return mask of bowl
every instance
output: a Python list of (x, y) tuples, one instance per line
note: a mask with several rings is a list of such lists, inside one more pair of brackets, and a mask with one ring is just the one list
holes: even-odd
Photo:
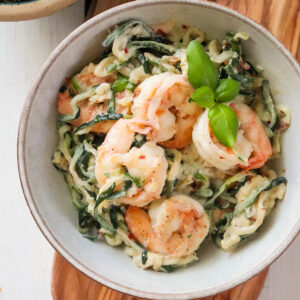
[[(300, 161), (298, 157), (300, 150), (300, 141), (297, 137), (299, 132), (300, 120), (296, 115), (300, 110), (299, 96), (300, 92), (300, 67), (289, 52), (266, 30), (249, 19), (229, 9), (207, 2), (187, 0), (169, 0), (146, 1), (141, 0), (117, 7), (100, 14), (82, 25), (70, 34), (52, 53), (42, 68), (28, 95), (20, 121), (18, 144), (18, 161), (20, 177), (25, 197), (34, 219), (47, 239), (59, 253), (78, 269), (93, 279), (116, 290), (138, 296), (153, 299), (187, 299), (207, 296), (233, 287), (250, 278), (273, 262), (291, 243), (300, 229)], [(293, 117), (291, 126), (283, 137), (283, 154), (276, 167), (280, 171), (286, 170), (284, 175), (289, 180), (286, 196), (283, 202), (279, 203), (251, 242), (246, 243), (233, 252), (224, 252), (218, 249), (209, 241), (202, 245), (199, 254), (199, 259), (196, 263), (172, 273), (158, 273), (137, 268), (120, 248), (113, 248), (102, 242), (94, 243), (83, 237), (76, 229), (77, 213), (72, 205), (69, 191), (62, 177), (51, 164), (51, 157), (58, 140), (55, 127), (57, 115), (56, 107), (57, 101), (57, 91), (65, 79), (90, 61), (99, 57), (102, 51), (101, 42), (106, 35), (106, 31), (114, 25), (128, 19), (137, 17), (151, 24), (173, 19), (177, 22), (200, 27), (207, 32), (208, 37), (220, 38), (229, 30), (246, 32), (251, 36), (245, 49), (248, 58), (265, 67), (264, 75), (270, 80), (273, 93), (277, 103), (284, 103), (290, 107)]]
[(18, 21), (39, 18), (50, 15), (60, 10), (69, 6), (78, 0), (30, 0), (22, 2), (14, 3), (0, 3), (0, 21)]

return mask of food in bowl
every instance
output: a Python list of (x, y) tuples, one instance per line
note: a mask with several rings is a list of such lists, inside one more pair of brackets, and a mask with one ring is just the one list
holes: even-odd
[(183, 266), (197, 259), (196, 252), (203, 241), (209, 237), (223, 250), (230, 250), (255, 233), (273, 208), (276, 200), (284, 198), (287, 181), (268, 166), (268, 162), (280, 155), (280, 134), (289, 127), (291, 117), (288, 108), (282, 105), (275, 105), (268, 82), (263, 76), (263, 68), (248, 61), (244, 54), (241, 40), (248, 40), (248, 34), (228, 32), (222, 41), (206, 39), (204, 32), (197, 28), (168, 21), (162, 24), (149, 26), (138, 20), (129, 20), (115, 27), (102, 43), (106, 48), (99, 63), (91, 63), (62, 86), (58, 98), (58, 123), (59, 144), (53, 156), (53, 165), (63, 172), (71, 191), (73, 203), (79, 212), (79, 230), (92, 240), (104, 239), (112, 246), (125, 245), (125, 250), (138, 267), (168, 272)]

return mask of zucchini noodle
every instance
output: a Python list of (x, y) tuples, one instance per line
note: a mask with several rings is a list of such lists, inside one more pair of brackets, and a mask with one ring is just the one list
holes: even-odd
[[(161, 110), (154, 116), (163, 120), (151, 123), (151, 112), (140, 125), (136, 127), (137, 111), (145, 101), (147, 110), (152, 100), (158, 103), (160, 94), (163, 103), (179, 98), (187, 88), (188, 66), (186, 49), (190, 42), (195, 40), (201, 43), (207, 54), (218, 70), (219, 79), (231, 78), (240, 83), (239, 93), (228, 105), (248, 105), (262, 125), (272, 149), (272, 158), (279, 157), (281, 150), (281, 135), (290, 125), (291, 113), (285, 105), (277, 104), (272, 94), (272, 85), (264, 76), (262, 67), (255, 65), (244, 56), (243, 49), (247, 44), (248, 34), (243, 32), (227, 32), (222, 40), (208, 40), (204, 31), (198, 28), (169, 21), (149, 27), (140, 20), (132, 19), (118, 25), (109, 33), (102, 43), (105, 49), (97, 64), (91, 63), (65, 82), (59, 92), (57, 129), (59, 141), (52, 158), (53, 165), (64, 175), (75, 207), (78, 211), (78, 230), (91, 240), (105, 241), (112, 247), (124, 247), (126, 254), (131, 257), (135, 265), (143, 269), (151, 268), (156, 271), (170, 272), (179, 267), (184, 267), (197, 259), (197, 251), (186, 252), (180, 257), (168, 250), (163, 230), (158, 234), (155, 230), (147, 235), (160, 239), (160, 248), (151, 247), (149, 242), (143, 242), (132, 228), (128, 219), (129, 209), (147, 216), (151, 226), (159, 223), (170, 200), (183, 195), (203, 209), (203, 214), (208, 216), (208, 236), (221, 249), (229, 251), (247, 238), (254, 235), (275, 206), (276, 201), (284, 198), (287, 181), (266, 165), (252, 170), (245, 168), (256, 150), (251, 148), (251, 157), (243, 156), (237, 147), (225, 149), (227, 154), (239, 156), (238, 164), (228, 169), (212, 165), (210, 160), (200, 153), (188, 130), (183, 130), (180, 138), (190, 137), (190, 141), (183, 146), (173, 146), (176, 134), (165, 145), (165, 140), (158, 140), (161, 132), (155, 133), (157, 122), (163, 130), (172, 121), (177, 125), (169, 131), (176, 132), (180, 120), (183, 124), (195, 110), (171, 104), (168, 110)], [(128, 205), (129, 200), (147, 193), (153, 195), (160, 183), (161, 191), (144, 205)], [(112, 127), (123, 122), (129, 125), (116, 137), (112, 137)], [(130, 139), (126, 137), (126, 130), (134, 130), (134, 136), (126, 151), (117, 150)], [(175, 91), (172, 97), (171, 87), (167, 92), (161, 92), (170, 78), (179, 78), (172, 87)], [(159, 181), (154, 181), (160, 168), (165, 172)], [(191, 88), (185, 105), (194, 105), (189, 98), (195, 89)], [(192, 124), (192, 131), (195, 121), (205, 114), (198, 108), (199, 112)], [(99, 175), (99, 160), (106, 169)], [(210, 131), (208, 144), (214, 142)], [(113, 140), (113, 147), (107, 143), (109, 139)], [(191, 239), (192, 246), (192, 234), (182, 238)], [(174, 222), (171, 227), (179, 225), (168, 215)], [(140, 177), (139, 168), (145, 172)], [(99, 158), (102, 152), (108, 155)], [(140, 221), (139, 226), (143, 228), (144, 224)], [(218, 154), (219, 159), (227, 159)], [(150, 91), (142, 90), (146, 86)], [(158, 166), (152, 173), (153, 166)]]

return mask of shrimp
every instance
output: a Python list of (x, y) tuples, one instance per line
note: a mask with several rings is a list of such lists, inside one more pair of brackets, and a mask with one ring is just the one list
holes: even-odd
[(248, 170), (261, 168), (272, 154), (272, 147), (270, 141), (263, 124), (252, 109), (244, 103), (231, 103), (230, 106), (236, 112), (239, 122), (239, 126), (236, 143), (232, 149), (220, 144), (214, 135), (210, 126), (209, 123), (207, 110), (199, 117), (194, 127), (193, 134), (193, 141), (201, 157), (210, 165), (222, 171), (228, 171), (240, 167)]
[(97, 76), (93, 73), (81, 73), (77, 75), (79, 81), (80, 81), (84, 83), (88, 86), (93, 86), (98, 85), (104, 82), (108, 82), (111, 83), (115, 80), (116, 76), (115, 75), (111, 75), (104, 77), (99, 77)]
[[(77, 103), (80, 110), (80, 114), (78, 118), (69, 122), (72, 126), (77, 127), (85, 123), (92, 121), (97, 115), (101, 114), (101, 115), (105, 114), (107, 110), (104, 105), (95, 104), (89, 105), (88, 100), (84, 100)], [(72, 99), (69, 94), (67, 90), (63, 93), (59, 93), (58, 108), (58, 113), (64, 115), (73, 115), (73, 110), (71, 106), (71, 101)], [(104, 132), (102, 133), (107, 133), (114, 123), (114, 121), (110, 120), (94, 124), (91, 128), (91, 131), (99, 133)]]
[[(168, 165), (163, 148), (150, 141), (143, 144), (140, 148), (134, 147), (130, 148), (134, 139), (135, 131), (144, 134), (150, 131), (144, 124), (139, 124), (134, 120), (129, 120), (119, 119), (108, 133), (103, 144), (98, 149), (98, 154), (95, 171), (96, 178), (100, 186), (104, 189), (116, 182), (116, 190), (123, 189), (124, 179), (129, 173), (131, 179), (134, 179), (134, 185), (127, 190), (124, 197), (118, 198), (118, 202), (138, 206), (144, 206), (154, 200), (159, 198), (165, 183)], [(124, 169), (128, 171), (127, 175), (124, 173)]]
[[(84, 83), (88, 89), (95, 85), (99, 84), (99, 86), (96, 90), (96, 95), (91, 97), (90, 99), (82, 100), (77, 104), (80, 109), (80, 116), (76, 119), (68, 122), (75, 127), (78, 127), (84, 123), (90, 122), (98, 115), (102, 115), (107, 113), (107, 103), (104, 101), (113, 96), (109, 86), (108, 82), (111, 82), (113, 77), (109, 76), (105, 77), (98, 77), (91, 73), (81, 73), (76, 76), (81, 83), (84, 82)], [(69, 89), (71, 85), (70, 79), (66, 87), (68, 88), (62, 93), (59, 93), (58, 100), (58, 113), (64, 115), (69, 115), (73, 114), (73, 110), (71, 104), (72, 97), (70, 96)], [(91, 128), (91, 131), (99, 133), (107, 133), (112, 126), (116, 122), (111, 120), (106, 121), (94, 124)], [(128, 105), (128, 99), (124, 107), (124, 94), (118, 93), (116, 95), (116, 113), (127, 113), (129, 110), (129, 105), (131, 102)], [(103, 96), (103, 86), (109, 89)]]
[(192, 128), (201, 110), (201, 108), (196, 104), (188, 101), (190, 96), (193, 92), (193, 88), (185, 77), (181, 75), (166, 72), (161, 74), (153, 76), (147, 79), (138, 86), (135, 91), (135, 95), (132, 109), (133, 113), (136, 118), (149, 121), (153, 129), (148, 139), (152, 140), (167, 148), (183, 148), (188, 146), (192, 140)]
[(196, 251), (208, 233), (210, 225), (209, 218), (201, 204), (195, 200), (185, 195), (177, 194), (166, 200), (157, 200), (151, 203), (148, 212), (140, 207), (129, 206), (125, 214), (125, 220), (132, 235), (147, 249), (155, 253), (166, 255), (176, 258), (184, 257)]
[(252, 143), (253, 151), (248, 161), (249, 166), (250, 167), (246, 169), (256, 169), (261, 167), (265, 164), (269, 157), (271, 157), (273, 153), (271, 143), (266, 131), (262, 122), (250, 107), (244, 104), (233, 104), (232, 102), (231, 107), (236, 113), (239, 120), (242, 120), (241, 125), (241, 129), (245, 131), (245, 137)]

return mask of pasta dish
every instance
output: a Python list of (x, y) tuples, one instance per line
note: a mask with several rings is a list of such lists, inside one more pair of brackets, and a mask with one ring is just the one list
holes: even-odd
[(132, 19), (120, 24), (112, 29), (102, 43), (104, 50), (97, 62), (91, 63), (63, 84), (58, 95), (58, 116), (57, 126), (59, 141), (52, 160), (55, 167), (63, 173), (70, 190), (73, 203), (78, 211), (78, 228), (83, 235), (91, 240), (102, 240), (113, 246), (123, 245), (126, 253), (139, 268), (168, 272), (195, 261), (203, 240), (212, 240), (219, 249), (229, 251), (245, 240), (249, 243), (275, 205), (276, 200), (283, 200), (288, 182), (270, 167), (269, 161), (279, 158), (281, 151), (280, 136), (289, 126), (291, 117), (288, 107), (274, 103), (269, 81), (263, 76), (263, 67), (247, 60), (243, 50), (247, 45), (248, 34), (241, 32), (227, 32), (222, 40), (209, 39), (203, 31), (198, 28), (169, 21), (162, 24), (149, 26), (139, 20)]

